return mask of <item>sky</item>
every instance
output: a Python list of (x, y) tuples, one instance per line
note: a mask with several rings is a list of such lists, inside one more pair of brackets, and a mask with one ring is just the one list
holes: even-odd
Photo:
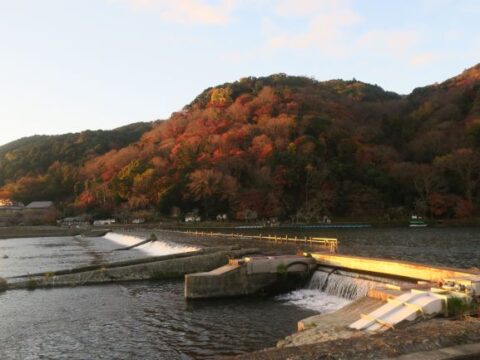
[(168, 118), (172, 112), (180, 110), (205, 88), (249, 76), (263, 76), (281, 72), (293, 75), (303, 75), (320, 80), (356, 78), (405, 95), (417, 87), (445, 80), (480, 62), (480, 0), (155, 0), (0, 0), (0, 144), (35, 134), (57, 134), (92, 129), (109, 129), (135, 122)]

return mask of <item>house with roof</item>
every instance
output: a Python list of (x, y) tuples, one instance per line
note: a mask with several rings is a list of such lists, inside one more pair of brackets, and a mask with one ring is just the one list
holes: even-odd
[(37, 225), (44, 224), (50, 224), (55, 222), (57, 215), (57, 209), (52, 201), (34, 201), (25, 206), (23, 211), (24, 219), (26, 223)]
[(5, 201), (0, 204), (0, 225), (5, 226), (10, 225), (14, 225), (18, 224), (22, 222), (23, 215), (23, 211), (25, 207), (23, 203), (19, 203), (11, 201)]

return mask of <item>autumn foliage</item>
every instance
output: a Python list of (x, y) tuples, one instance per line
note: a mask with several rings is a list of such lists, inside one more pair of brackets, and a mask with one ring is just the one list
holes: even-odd
[[(478, 66), (441, 84), (416, 89), (409, 96), (402, 96), (356, 80), (319, 82), (308, 78), (278, 74), (263, 78), (247, 78), (206, 90), (181, 111), (173, 114), (170, 119), (142, 126), (125, 142), (125, 133), (117, 143), (97, 136), (100, 147), (94, 144), (85, 150), (85, 136), (72, 135), (57, 146), (58, 139), (43, 139), (42, 145), (50, 150), (43, 157), (31, 151), (38, 139), (26, 140), (0, 147), (0, 195), (23, 201), (44, 198), (61, 203), (68, 212), (90, 212), (114, 214), (123, 211), (148, 211), (168, 215), (175, 206), (187, 211), (198, 207), (204, 216), (212, 218), (219, 213), (228, 213), (231, 218), (242, 219), (253, 212), (260, 217), (288, 217), (303, 221), (319, 221), (324, 215), (347, 216), (398, 216), (414, 212), (437, 218), (463, 218), (478, 214), (480, 209), (480, 73)], [(31, 155), (39, 161), (31, 161)]]

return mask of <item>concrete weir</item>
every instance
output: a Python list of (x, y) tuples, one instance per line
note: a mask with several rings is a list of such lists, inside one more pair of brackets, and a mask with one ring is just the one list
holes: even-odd
[(364, 272), (376, 274), (380, 276), (387, 276), (410, 279), (418, 281), (441, 282), (448, 278), (454, 278), (472, 275), (472, 271), (441, 267), (435, 267), (411, 262), (351, 256), (323, 253), (312, 253), (311, 255), (317, 262), (321, 266), (344, 269), (360, 272)]
[(185, 298), (190, 299), (227, 297), (235, 296), (266, 294), (276, 294), (294, 289), (302, 285), (309, 279), (312, 272), (317, 267), (314, 258), (303, 256), (260, 256), (258, 257), (248, 257), (238, 260), (230, 260), (228, 264), (208, 272), (196, 273), (185, 275)]
[[(276, 345), (280, 348), (315, 344), (342, 339), (358, 338), (394, 329), (402, 329), (437, 317), (450, 317), (477, 311), (474, 306), (480, 302), (480, 278), (475, 270), (470, 270), (436, 267), (408, 262), (350, 256), (316, 253), (311, 256), (317, 261), (318, 269), (310, 283), (310, 287), (318, 288), (327, 293), (353, 300), (350, 304), (332, 313), (323, 313), (298, 321), (298, 332), (289, 336)], [(357, 291), (360, 286), (362, 291)]]
[[(75, 286), (106, 283), (127, 281), (156, 280), (182, 277), (186, 274), (193, 271), (208, 271), (228, 263), (229, 258), (238, 257), (258, 253), (259, 249), (241, 249), (234, 246), (229, 247), (207, 248), (192, 252), (145, 258), (113, 263), (109, 263), (55, 272), (48, 272), (6, 279), (7, 283), (4, 287), (8, 289), (23, 289), (48, 288), (66, 286)], [(3, 285), (0, 281), (0, 290)]]

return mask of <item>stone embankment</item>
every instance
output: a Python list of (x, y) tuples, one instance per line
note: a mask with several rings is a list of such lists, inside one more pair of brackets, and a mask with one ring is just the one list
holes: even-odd
[[(282, 348), (272, 348), (257, 352), (242, 355), (228, 359), (245, 360), (342, 360), (348, 359), (353, 360), (395, 359), (403, 355), (422, 352), (430, 352), (448, 347), (480, 343), (480, 318), (471, 318), (467, 321), (461, 320), (437, 319), (425, 322), (421, 322), (403, 329), (371, 335), (341, 339), (329, 340), (308, 345)], [(441, 359), (480, 359), (480, 354), (477, 349), (467, 355), (446, 357), (442, 357)], [(439, 357), (418, 357), (414, 359), (440, 359)]]
[(127, 281), (154, 280), (173, 278), (181, 278), (188, 273), (209, 271), (228, 263), (229, 259), (257, 253), (259, 249), (240, 249), (236, 247), (219, 247), (203, 249), (187, 253), (140, 259), (107, 264), (103, 264), (68, 270), (23, 276), (10, 279), (7, 285), (8, 289), (27, 289), (85, 285)]

